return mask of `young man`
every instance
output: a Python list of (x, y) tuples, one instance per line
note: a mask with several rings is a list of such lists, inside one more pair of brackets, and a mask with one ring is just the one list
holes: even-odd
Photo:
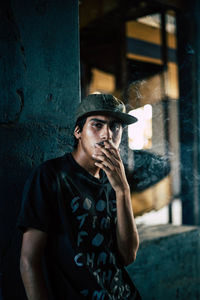
[(118, 148), (121, 140), (123, 125), (130, 124), (138, 120), (127, 114), (123, 103), (112, 95), (102, 94), (92, 94), (85, 98), (78, 107), (74, 134), (76, 141), (76, 147), (72, 153), (68, 153), (62, 157), (45, 162), (34, 171), (28, 180), (25, 187), (21, 212), (18, 223), (19, 228), (24, 232), (21, 254), (20, 269), (28, 300), (71, 300), (88, 299), (92, 300), (123, 299), (141, 299), (139, 294), (129, 277), (124, 267), (134, 261), (139, 243), (138, 234), (132, 210), (129, 187)]

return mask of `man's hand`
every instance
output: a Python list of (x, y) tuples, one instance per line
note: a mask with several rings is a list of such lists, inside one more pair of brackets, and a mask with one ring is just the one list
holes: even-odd
[[(104, 145), (100, 146), (102, 145), (97, 144), (96, 146), (98, 149), (98, 154), (93, 154), (93, 158), (96, 160), (95, 165), (105, 171), (106, 174), (109, 180), (111, 185), (116, 192), (120, 192), (120, 191), (124, 192), (124, 190), (129, 190), (129, 186), (126, 177), (123, 163), (120, 156), (119, 150), (109, 141), (104, 141)], [(99, 153), (99, 149), (101, 153), (100, 155)]]
[[(116, 233), (117, 241), (119, 252), (123, 261), (125, 265), (132, 263), (135, 259), (139, 244), (139, 238), (134, 218), (130, 194), (130, 189), (127, 181), (123, 164), (120, 156), (119, 151), (111, 142), (105, 141), (104, 143), (104, 147), (100, 145), (97, 145), (98, 150), (98, 154), (93, 155), (94, 159), (96, 160), (95, 165), (104, 170), (112, 186), (116, 193), (117, 207), (117, 222)], [(99, 147), (101, 150), (100, 152)]]

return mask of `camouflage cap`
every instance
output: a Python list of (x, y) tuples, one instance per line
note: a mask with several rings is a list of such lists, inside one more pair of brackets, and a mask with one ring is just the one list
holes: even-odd
[(123, 123), (128, 125), (137, 122), (137, 118), (134, 117), (126, 113), (126, 109), (124, 104), (122, 101), (110, 94), (90, 94), (82, 100), (77, 109), (76, 116), (76, 120), (77, 120), (83, 117), (87, 117), (91, 115), (95, 115), (99, 114), (108, 115), (114, 117), (119, 120)]

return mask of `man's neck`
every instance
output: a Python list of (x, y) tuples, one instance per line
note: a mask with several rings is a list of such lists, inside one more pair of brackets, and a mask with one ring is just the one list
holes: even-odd
[(99, 168), (94, 165), (94, 161), (91, 159), (90, 161), (84, 153), (80, 153), (76, 148), (72, 153), (72, 155), (76, 162), (89, 173), (93, 176), (99, 179), (100, 177), (100, 168)]

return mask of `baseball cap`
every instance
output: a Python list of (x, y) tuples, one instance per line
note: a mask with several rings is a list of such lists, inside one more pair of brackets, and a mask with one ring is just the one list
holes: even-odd
[(126, 109), (124, 103), (119, 99), (110, 94), (90, 94), (82, 100), (77, 109), (76, 116), (76, 120), (77, 120), (83, 117), (87, 117), (91, 115), (95, 115), (99, 114), (108, 115), (114, 117), (119, 120), (123, 123), (128, 125), (137, 122), (137, 118), (126, 113)]

